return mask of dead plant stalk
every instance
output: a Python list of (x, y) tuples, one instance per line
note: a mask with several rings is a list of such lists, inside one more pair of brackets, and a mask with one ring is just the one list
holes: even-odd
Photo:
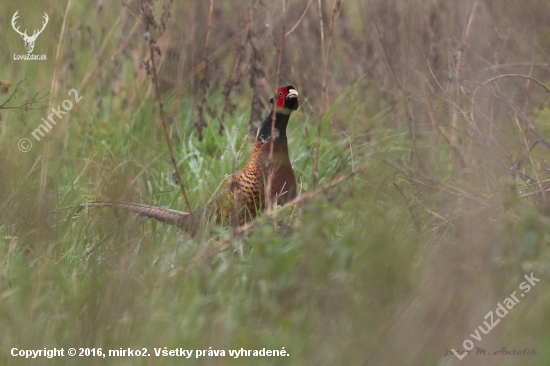
[[(332, 42), (334, 26), (334, 22), (341, 12), (343, 0), (333, 0), (333, 5), (328, 37), (326, 48), (325, 47), (324, 26), (322, 8), (322, 0), (318, 0), (318, 5), (320, 28), (320, 36), (323, 66), (322, 89), (321, 114), (325, 114), (328, 104), (327, 82), (328, 72), (328, 62), (332, 46)], [(314, 167), (312, 181), (312, 188), (315, 190), (318, 173), (318, 164), (320, 148), (320, 140), (323, 118), (320, 116), (317, 128), (317, 135), (316, 150), (314, 160)]]
[(197, 129), (199, 142), (203, 140), (202, 129), (207, 125), (204, 118), (204, 105), (206, 101), (206, 94), (209, 86), (208, 81), (208, 75), (209, 57), (210, 59), (209, 50), (209, 45), (212, 22), (213, 16), (214, 0), (210, 0), (206, 34), (205, 40), (203, 68), (201, 83), (201, 100), (198, 106), (198, 120), (195, 125)]
[(150, 54), (152, 70), (152, 76), (155, 87), (161, 118), (161, 122), (165, 135), (166, 140), (170, 155), (170, 159), (174, 168), (175, 175), (186, 203), (187, 208), (189, 213), (192, 213), (192, 208), (180, 173), (178, 168), (173, 149), (171, 141), (171, 137), (169, 132), (162, 101), (161, 102), (161, 97), (156, 68), (155, 61), (155, 43), (150, 41)]
[[(285, 0), (283, 2), (282, 25), (282, 32), (281, 41), (278, 47), (278, 59), (276, 77), (275, 88), (276, 92), (279, 88), (281, 68), (283, 51), (284, 51), (285, 35), (286, 35), (285, 24), (287, 1)], [(276, 109), (275, 97), (273, 103), (273, 111), (271, 123), (271, 128), (270, 151), (269, 160), (273, 162), (274, 139), (275, 131)], [(267, 206), (271, 207), (273, 203), (271, 200), (271, 190), (273, 177), (273, 173), (267, 177), (266, 202)]]
[[(185, 186), (178, 168), (174, 153), (167, 121), (162, 102), (155, 59), (156, 54), (161, 54), (156, 43), (156, 37), (153, 36), (152, 29), (158, 29), (162, 30), (164, 26), (164, 18), (161, 28), (156, 23), (153, 14), (152, 3), (145, 1), (142, 3), (143, 15), (143, 20), (146, 30), (146, 38), (149, 43), (150, 62), (151, 62), (150, 72), (155, 89), (157, 100), (161, 117), (161, 124), (163, 128), (170, 156), (170, 159), (174, 168), (174, 173), (177, 181), (185, 200), (188, 211), (191, 215), (192, 211), (190, 202), (186, 191)], [(157, 35), (160, 35), (160, 31)]]

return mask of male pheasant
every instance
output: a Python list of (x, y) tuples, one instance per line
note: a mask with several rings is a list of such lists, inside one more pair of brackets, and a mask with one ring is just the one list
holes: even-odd
[(237, 222), (241, 224), (252, 219), (267, 206), (266, 197), (272, 205), (282, 205), (296, 197), (296, 181), (289, 157), (286, 130), (291, 112), (297, 110), (300, 104), (298, 97), (298, 93), (291, 84), (278, 89), (275, 96), (270, 101), (273, 105), (271, 112), (265, 119), (258, 133), (251, 158), (241, 171), (234, 174), (224, 186), (221, 193), (204, 207), (190, 214), (185, 212), (141, 204), (121, 202), (95, 202), (83, 204), (80, 207), (102, 207), (109, 206), (131, 211), (172, 225), (176, 225), (188, 231), (196, 232), (201, 220), (212, 220), (218, 223), (232, 223)]

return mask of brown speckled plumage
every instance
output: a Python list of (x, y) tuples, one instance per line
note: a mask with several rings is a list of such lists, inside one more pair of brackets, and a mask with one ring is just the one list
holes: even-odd
[[(286, 141), (274, 142), (272, 159), (270, 159), (270, 141), (264, 141), (257, 139), (255, 143), (254, 150), (251, 158), (242, 170), (231, 177), (224, 187), (225, 192), (221, 194), (226, 204), (217, 205), (219, 219), (230, 220), (235, 207), (240, 208), (238, 217), (240, 225), (248, 219), (254, 218), (257, 214), (265, 208), (266, 200), (266, 194), (270, 194), (272, 204), (282, 205), (296, 197), (296, 181), (288, 154), (288, 146)], [(266, 192), (268, 184), (271, 183), (270, 192)]]

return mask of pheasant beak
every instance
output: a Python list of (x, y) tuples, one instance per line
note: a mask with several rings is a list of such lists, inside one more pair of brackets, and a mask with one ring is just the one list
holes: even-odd
[(299, 94), (298, 93), (296, 90), (292, 89), (290, 89), (286, 98), (297, 98)]
[(287, 108), (291, 110), (296, 110), (300, 107), (300, 102), (298, 98), (298, 92), (294, 89), (289, 89), (287, 95), (285, 99), (285, 108)]

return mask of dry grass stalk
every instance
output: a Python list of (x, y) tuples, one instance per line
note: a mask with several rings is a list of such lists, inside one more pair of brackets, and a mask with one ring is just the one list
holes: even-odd
[(204, 51), (204, 58), (202, 71), (201, 84), (201, 99), (199, 104), (197, 108), (198, 110), (198, 120), (195, 124), (198, 134), (198, 138), (201, 142), (203, 138), (202, 129), (207, 126), (204, 116), (204, 105), (206, 101), (206, 94), (208, 90), (209, 85), (208, 80), (208, 70), (210, 58), (209, 50), (210, 36), (211, 31), (213, 14), (214, 4), (214, 0), (210, 0), (210, 3), (208, 17), (206, 33)]
[[(286, 30), (285, 29), (285, 21), (286, 15), (287, 1), (283, 0), (282, 27), (282, 32), (281, 41), (277, 47), (278, 51), (278, 58), (276, 78), (275, 91), (279, 90), (281, 68), (282, 60), (284, 49)], [(272, 207), (273, 203), (271, 199), (272, 192), (271, 192), (273, 176), (273, 171), (267, 178), (267, 183), (266, 190), (267, 194), (265, 195), (267, 207)], [(272, 113), (271, 130), (270, 150), (269, 161), (273, 160), (274, 141), (275, 131), (275, 127), (276, 113)], [(275, 112), (275, 99), (273, 105), (273, 109)]]
[[(247, 26), (242, 40), (238, 47), (238, 48), (231, 74), (224, 85), (223, 96), (224, 94), (224, 105), (223, 110), (224, 114), (232, 115), (235, 109), (235, 105), (231, 101), (230, 95), (233, 89), (237, 82), (239, 66), (240, 68), (242, 61), (246, 49), (246, 45), (249, 40), (251, 36), (251, 30), (252, 24), (251, 19), (252, 15), (249, 13), (254, 10), (249, 8), (247, 12)], [(220, 121), (219, 131), (220, 135), (224, 130), (224, 126), (222, 121)]]
[[(332, 42), (334, 27), (334, 22), (341, 12), (343, 0), (333, 0), (332, 16), (329, 28), (328, 43), (325, 49), (324, 25), (322, 7), (322, 1), (318, 0), (318, 6), (320, 29), (320, 37), (323, 65), (322, 87), (321, 104), (321, 114), (325, 113), (328, 107), (328, 92), (327, 88), (328, 68), (328, 63), (332, 46)], [(315, 189), (317, 181), (318, 171), (318, 164), (320, 149), (320, 144), (322, 125), (322, 117), (320, 117), (317, 128), (317, 134), (316, 149), (314, 159), (314, 167), (312, 179), (312, 188)]]
[[(175, 177), (179, 185), (185, 201), (189, 213), (192, 213), (192, 208), (180, 173), (177, 165), (171, 141), (171, 138), (162, 102), (155, 61), (155, 57), (160, 54), (160, 50), (156, 44), (157, 37), (163, 32), (166, 27), (165, 21), (169, 16), (169, 7), (165, 8), (165, 11), (162, 17), (162, 21), (161, 26), (157, 24), (154, 18), (153, 11), (153, 4), (151, 0), (142, 0), (141, 6), (142, 8), (142, 19), (145, 26), (145, 38), (149, 43), (150, 63), (150, 67), (145, 66), (152, 79), (153, 83), (155, 87), (157, 99), (161, 117), (161, 121), (170, 155), (170, 159), (174, 168)], [(157, 32), (156, 36), (153, 32)]]
[(255, 138), (258, 130), (262, 122), (261, 86), (260, 79), (264, 76), (264, 72), (261, 67), (261, 53), (256, 44), (255, 37), (252, 26), (254, 11), (257, 7), (259, 3), (259, 0), (257, 0), (255, 6), (248, 11), (248, 22), (250, 25), (250, 34), (248, 40), (251, 51), (250, 50), (249, 65), (250, 73), (249, 84), (252, 89), (251, 110), (251, 116), (249, 122), (249, 135)]

